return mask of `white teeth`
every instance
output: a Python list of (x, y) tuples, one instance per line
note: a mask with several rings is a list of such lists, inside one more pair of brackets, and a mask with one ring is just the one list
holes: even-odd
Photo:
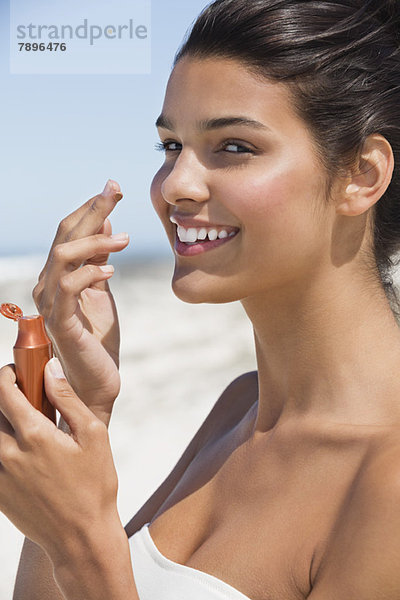
[(191, 227), (187, 229), (178, 225), (177, 226), (177, 235), (180, 241), (183, 242), (192, 244), (199, 240), (203, 241), (209, 239), (211, 242), (217, 239), (222, 239), (233, 236), (237, 233), (234, 231), (230, 233), (223, 229), (218, 232), (217, 229), (213, 229), (207, 230), (205, 227), (198, 229)]
[(188, 241), (187, 238), (187, 231), (182, 227), (178, 226), (177, 229), (177, 233), (178, 237), (181, 242), (184, 242)]
[(194, 228), (190, 228), (187, 230), (186, 237), (186, 242), (193, 243), (197, 240), (197, 230)]

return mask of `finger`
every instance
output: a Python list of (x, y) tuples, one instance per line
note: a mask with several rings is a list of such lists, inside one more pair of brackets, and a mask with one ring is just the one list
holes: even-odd
[[(102, 280), (104, 281), (97, 282), (92, 285), (92, 288), (100, 291), (109, 292), (110, 288), (107, 280)], [(107, 217), (103, 224), (98, 233), (102, 233), (106, 235), (112, 235), (112, 226), (110, 221)], [(90, 259), (83, 264), (88, 264), (90, 261), (92, 265), (93, 264), (103, 265), (107, 264), (108, 259), (110, 254), (104, 254), (99, 257), (100, 262), (95, 263)]]
[(91, 411), (76, 394), (66, 379), (59, 360), (54, 357), (46, 363), (44, 374), (44, 379), (46, 395), (49, 400), (59, 412), (70, 429), (71, 433), (78, 442), (81, 442), (87, 429), (93, 421), (98, 420)]
[(34, 423), (37, 419), (47, 421), (53, 426), (50, 420), (45, 417), (36, 409), (32, 406), (22, 392), (15, 385), (16, 381), (15, 366), (10, 364), (0, 369), (0, 410), (14, 430), (17, 436), (20, 435), (24, 427), (28, 424)]
[[(71, 239), (75, 239), (80, 234), (77, 230), (73, 236), (72, 233), (82, 220), (83, 216), (97, 212), (94, 210), (98, 207), (98, 203), (107, 205), (108, 211), (103, 220), (94, 225), (90, 233), (96, 233), (104, 223), (104, 220), (123, 196), (119, 185), (116, 181), (109, 179), (101, 193), (94, 196), (88, 200), (81, 206), (61, 221), (53, 243), (52, 247), (58, 244)], [(97, 207), (95, 206), (97, 202)]]
[(97, 233), (104, 223), (106, 219), (122, 197), (119, 184), (109, 179), (102, 193), (94, 197), (93, 202), (89, 203), (85, 211), (82, 212), (80, 220), (75, 225), (67, 236), (67, 240), (80, 238)]
[(59, 282), (64, 275), (78, 269), (81, 264), (99, 265), (100, 266), (106, 264), (108, 256), (112, 252), (118, 252), (124, 249), (129, 243), (129, 237), (125, 232), (113, 237), (102, 234), (96, 234), (88, 237), (57, 245), (53, 252), (53, 258), (51, 272), (49, 271), (40, 299), (40, 312), (45, 315), (49, 312), (54, 302), (54, 299)]
[[(104, 254), (94, 258), (97, 260), (89, 259), (82, 264), (92, 264), (103, 265), (107, 264), (109, 258), (109, 254)], [(110, 290), (108, 280), (102, 280), (104, 281), (95, 282), (91, 287), (94, 289), (105, 292), (109, 292)], [(98, 233), (110, 236), (112, 235), (112, 226), (110, 221), (107, 217), (104, 223), (100, 229)]]
[[(38, 281), (31, 293), (36, 306), (41, 313), (42, 309), (42, 298), (47, 282), (47, 277), (51, 277), (53, 258), (53, 251), (56, 246), (72, 238), (71, 233), (75, 227), (80, 222), (82, 218), (89, 210), (99, 196), (106, 196), (112, 205), (111, 211), (115, 205), (122, 197), (119, 184), (112, 180), (108, 180), (102, 193), (91, 198), (80, 207), (61, 221), (51, 247), (45, 264), (38, 277)], [(98, 229), (100, 231), (105, 224), (105, 220)], [(111, 226), (110, 222), (106, 229), (110, 228), (111, 235)], [(54, 288), (49, 292), (54, 293)]]
[(75, 315), (78, 304), (78, 296), (87, 288), (92, 287), (96, 283), (107, 280), (112, 277), (114, 270), (112, 265), (97, 266), (91, 265), (87, 265), (62, 277), (59, 281), (49, 322), (49, 329), (54, 332), (58, 326), (62, 327), (65, 337), (67, 329), (72, 325), (67, 322)]
[[(15, 435), (11, 427), (9, 426), (12, 432), (3, 429), (2, 423), (0, 426), (0, 478), (4, 478), (6, 472), (12, 464), (14, 458), (19, 454), (19, 448), (17, 440), (15, 439)], [(0, 481), (0, 493), (7, 494), (7, 486), (5, 481)]]
[(102, 233), (106, 235), (111, 235), (112, 233), (112, 226), (110, 220), (107, 218), (106, 218), (102, 226), (98, 232), (98, 233)]
[(112, 226), (111, 222), (109, 218), (106, 218), (103, 224), (100, 228), (97, 233), (109, 236), (113, 235), (112, 234)]
[[(42, 270), (39, 275), (39, 281), (43, 277), (51, 260), (52, 252), (55, 246), (66, 241), (91, 234), (96, 233), (103, 224), (105, 219), (112, 211), (115, 207), (117, 202), (123, 197), (119, 184), (115, 181), (109, 179), (101, 193), (94, 196), (60, 222), (55, 237), (51, 246), (47, 260)], [(85, 217), (91, 223), (91, 227), (88, 231), (88, 233), (84, 233), (82, 219)], [(103, 220), (101, 220), (100, 210), (104, 212)], [(78, 226), (82, 223), (81, 227)]]
[(0, 410), (0, 432), (11, 436), (15, 433), (11, 425), (2, 412)]
[(88, 264), (94, 264), (99, 265), (99, 257), (104, 255), (108, 256), (111, 252), (117, 252), (121, 250), (129, 243), (129, 235), (125, 232), (109, 236), (102, 234), (97, 234), (58, 245), (54, 251), (54, 273), (59, 275), (76, 269), (85, 262)]
[(4, 472), (4, 467), (8, 467), (8, 459), (12, 453), (13, 454), (16, 449), (17, 445), (15, 438), (15, 433), (12, 427), (9, 422), (0, 411), (0, 472)]
[[(90, 257), (85, 260), (84, 264), (95, 264), (99, 265), (106, 264), (109, 256), (110, 252), (105, 251), (104, 250), (102, 254), (100, 249), (99, 252), (94, 256)], [(109, 239), (112, 235), (112, 228), (110, 220), (107, 218), (102, 226), (99, 231), (97, 235), (106, 235)]]

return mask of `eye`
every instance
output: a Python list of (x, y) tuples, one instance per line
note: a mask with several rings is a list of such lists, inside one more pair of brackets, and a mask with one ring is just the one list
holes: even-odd
[[(244, 145), (240, 144), (234, 140), (226, 140), (220, 148), (225, 151), (232, 154), (242, 154), (247, 153), (254, 154), (253, 150)], [(171, 152), (180, 150), (181, 145), (177, 142), (171, 141), (162, 142), (156, 143), (154, 147), (158, 151)], [(227, 148), (237, 148), (237, 150), (230, 150)]]
[(154, 145), (156, 146), (154, 146), (157, 151), (165, 151), (163, 152), (170, 151), (175, 151), (178, 149), (176, 148), (169, 148), (170, 145), (181, 145), (176, 142), (170, 141), (166, 141), (164, 142), (159, 142)]
[[(225, 141), (222, 147), (223, 148), (230, 153), (237, 153), (235, 154), (244, 153), (253, 153), (253, 151), (249, 148), (248, 147), (241, 144), (240, 144), (234, 140), (228, 140), (226, 141)], [(239, 149), (241, 150), (234, 151), (228, 150), (226, 149), (230, 147), (235, 147)]]

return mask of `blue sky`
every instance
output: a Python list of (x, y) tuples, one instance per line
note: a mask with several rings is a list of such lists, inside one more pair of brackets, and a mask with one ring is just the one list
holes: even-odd
[[(15, 254), (37, 254), (48, 250), (60, 220), (88, 199), (102, 190), (107, 179), (112, 178), (120, 183), (125, 196), (112, 215), (113, 231), (128, 231), (132, 240), (126, 252), (138, 255), (171, 253), (164, 232), (151, 205), (149, 191), (151, 180), (163, 159), (162, 153), (153, 150), (158, 138), (154, 122), (161, 110), (164, 93), (174, 55), (188, 28), (207, 2), (203, 0), (151, 0), (151, 74), (81, 74), (77, 75), (67, 74), (10, 74), (10, 6), (8, 1), (0, 0), (0, 116), (1, 138), (0, 155), (1, 173), (1, 217), (0, 256)], [(43, 9), (48, 0), (29, 0)], [(93, 0), (82, 0), (81, 6), (90, 5), (93, 15)], [(135, 0), (114, 0), (112, 6), (122, 2), (135, 4)], [(65, 7), (65, 0), (52, 0)], [(10, 0), (17, 3), (28, 0)]]

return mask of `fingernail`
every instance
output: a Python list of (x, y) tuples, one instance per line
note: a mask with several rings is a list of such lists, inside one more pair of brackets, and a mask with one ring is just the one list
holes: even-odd
[(106, 184), (102, 193), (102, 195), (108, 197), (112, 197), (117, 201), (121, 199), (123, 194), (119, 191), (119, 187), (117, 183), (110, 179), (106, 182)]
[(62, 368), (60, 361), (55, 356), (48, 361), (48, 367), (52, 376), (55, 378), (60, 379), (65, 379), (65, 375)]
[(117, 241), (126, 241), (128, 238), (128, 234), (125, 232), (122, 233), (114, 234), (110, 236), (112, 240)]
[(105, 273), (113, 273), (114, 271), (114, 266), (112, 265), (106, 265), (98, 267)]

